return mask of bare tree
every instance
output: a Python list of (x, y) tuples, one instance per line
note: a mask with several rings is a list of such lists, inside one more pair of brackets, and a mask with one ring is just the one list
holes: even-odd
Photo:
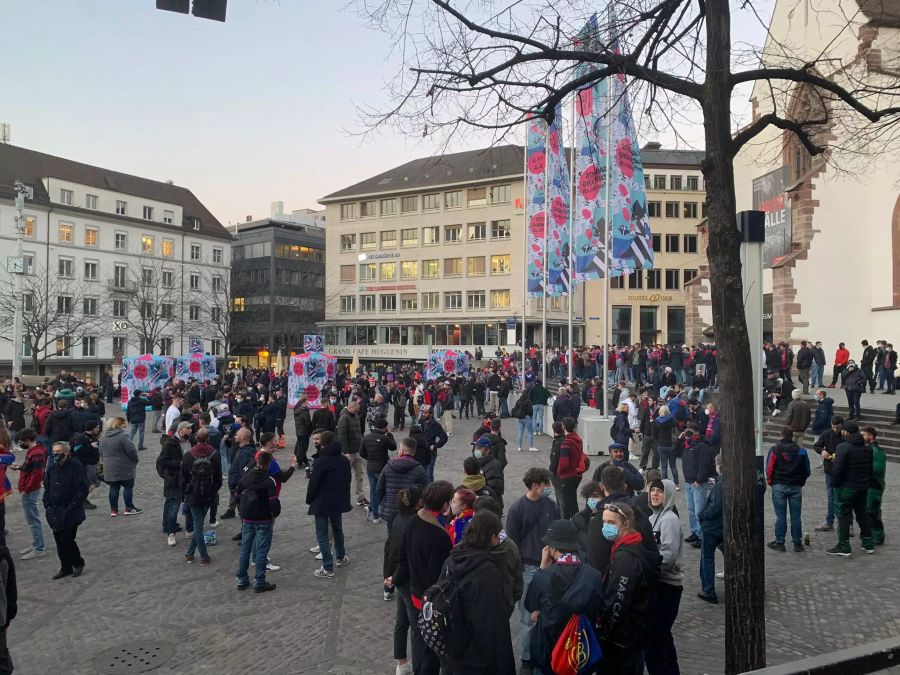
[(171, 338), (180, 327), (182, 300), (181, 284), (186, 283), (175, 270), (167, 268), (163, 260), (149, 257), (141, 260), (141, 265), (129, 268), (127, 279), (116, 279), (111, 283), (112, 300), (125, 301), (128, 307), (129, 321), (128, 340), (142, 353), (162, 353), (162, 339)]
[(223, 351), (221, 355), (227, 359), (233, 351), (240, 349), (248, 335), (248, 324), (238, 320), (232, 312), (232, 288), (230, 274), (221, 274), (222, 270), (207, 270), (203, 275), (201, 282), (202, 292), (196, 295), (193, 300), (200, 308), (200, 321), (204, 333), (220, 343)]
[(93, 292), (96, 286), (69, 277), (50, 273), (44, 268), (37, 268), (34, 273), (22, 274), (21, 296), (15, 294), (15, 279), (11, 276), (4, 280), (0, 289), (0, 339), (13, 342), (15, 315), (21, 313), (23, 330), (23, 345), (12, 348), (25, 349), (31, 361), (32, 373), (37, 374), (39, 365), (54, 356), (63, 355), (68, 356), (71, 349), (81, 346), (88, 339), (97, 339), (102, 328), (102, 304)]
[[(460, 129), (487, 129), (495, 141), (508, 139), (510, 131), (536, 114), (552, 121), (555, 107), (567, 96), (606, 77), (627, 76), (634, 109), (643, 110), (643, 127), (678, 131), (678, 125), (689, 121), (702, 128), (703, 172), (707, 186), (710, 282), (722, 401), (725, 508), (726, 601), (726, 672), (739, 674), (766, 664), (763, 534), (756, 506), (757, 474), (755, 455), (751, 351), (744, 312), (734, 178), (734, 158), (742, 148), (776, 128), (781, 145), (799, 144), (809, 155), (833, 162), (845, 147), (857, 152), (877, 152), (887, 142), (896, 141), (900, 119), (900, 67), (882, 62), (876, 71), (863, 57), (848, 64), (831, 59), (830, 48), (841, 38), (857, 39), (857, 31), (878, 8), (879, 0), (861, 1), (859, 13), (840, 14), (848, 3), (834, 3), (831, 17), (821, 26), (833, 26), (834, 38), (817, 54), (786, 44), (770, 35), (763, 50), (732, 46), (729, 0), (616, 0), (616, 17), (599, 21), (597, 34), (577, 36), (591, 11), (589, 3), (572, 0), (452, 2), (448, 0), (361, 0), (360, 11), (391, 34), (402, 67), (391, 83), (394, 97), (388, 110), (366, 110), (366, 121), (373, 128), (389, 123), (418, 136), (437, 134), (448, 145)], [(736, 132), (730, 103), (735, 92), (753, 86), (757, 109), (750, 123)], [(755, 20), (754, 0), (745, 0), (740, 5), (744, 20)]]

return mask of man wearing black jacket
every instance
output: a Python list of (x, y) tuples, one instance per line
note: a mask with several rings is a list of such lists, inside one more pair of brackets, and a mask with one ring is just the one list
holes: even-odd
[(256, 451), (256, 447), (253, 443), (253, 433), (250, 428), (243, 427), (237, 431), (235, 435), (234, 444), (237, 449), (229, 466), (228, 479), (228, 485), (231, 497), (228, 508), (222, 515), (222, 519), (229, 519), (234, 517), (236, 508), (238, 504), (237, 489), (245, 470), (252, 464)]
[(697, 516), (703, 509), (708, 498), (711, 487), (709, 481), (716, 476), (715, 467), (715, 454), (708, 444), (695, 423), (689, 422), (685, 431), (679, 437), (678, 443), (683, 447), (682, 456), (682, 467), (686, 490), (690, 528), (692, 533), (685, 541), (695, 548), (700, 548), (701, 526)]
[(808, 345), (807, 341), (801, 341), (801, 346), (797, 354), (796, 363), (800, 382), (802, 386), (802, 394), (807, 395), (809, 391), (809, 372), (813, 362), (814, 352)]
[(238, 591), (246, 589), (250, 584), (248, 573), (251, 551), (254, 552), (255, 571), (254, 592), (259, 593), (275, 590), (276, 585), (266, 581), (268, 553), (271, 547), (274, 521), (281, 512), (281, 505), (277, 493), (276, 480), (269, 475), (269, 467), (272, 457), (270, 453), (261, 451), (256, 453), (255, 466), (244, 473), (237, 489), (237, 494), (240, 500), (240, 509), (242, 521), (242, 535), (240, 555), (236, 573)]
[(6, 543), (5, 535), (0, 540), (0, 673), (12, 673), (14, 668), (7, 644), (7, 629), (17, 613), (17, 590), (15, 566)]
[(426, 468), (430, 482), (434, 480), (434, 471), (438, 450), (446, 444), (448, 440), (448, 435), (438, 421), (434, 418), (432, 406), (427, 405), (422, 407), (421, 416), (421, 423), (423, 439), (429, 450), (429, 462)]
[(486, 485), (495, 492), (499, 504), (503, 507), (504, 479), (503, 469), (493, 453), (493, 445), (490, 435), (483, 435), (474, 443), (473, 454), (478, 461), (481, 468), (481, 473), (485, 480)]
[(865, 442), (855, 423), (849, 421), (844, 423), (842, 431), (843, 441), (837, 448), (832, 469), (832, 483), (835, 489), (835, 496), (838, 513), (838, 542), (836, 546), (827, 550), (827, 554), (845, 557), (851, 557), (849, 530), (851, 514), (855, 515), (859, 528), (862, 547), (867, 553), (875, 553), (869, 518), (866, 509), (868, 491), (872, 476), (872, 450)]
[(822, 457), (822, 468), (825, 475), (827, 511), (825, 520), (822, 525), (815, 528), (817, 532), (834, 531), (835, 510), (835, 492), (832, 481), (833, 461), (838, 445), (843, 441), (842, 434), (843, 416), (834, 416), (831, 420), (831, 427), (822, 433), (815, 442), (813, 448)]
[(309, 466), (309, 461), (307, 455), (309, 442), (313, 429), (318, 428), (313, 425), (306, 396), (301, 396), (297, 404), (293, 410), (295, 425), (296, 443), (294, 453), (297, 458), (299, 466), (304, 467)]
[(172, 436), (164, 435), (161, 449), (156, 461), (156, 469), (158, 474), (163, 480), (164, 505), (163, 509), (162, 524), (163, 533), (167, 536), (167, 546), (176, 546), (176, 534), (178, 530), (177, 518), (183, 497), (181, 466), (183, 458), (182, 438), (187, 439), (190, 435), (190, 427), (186, 427)]
[(366, 470), (370, 487), (369, 510), (369, 519), (376, 524), (380, 523), (379, 506), (377, 491), (378, 478), (390, 459), (390, 452), (396, 451), (397, 445), (393, 435), (387, 431), (388, 423), (386, 417), (379, 417), (372, 421), (372, 428), (371, 432), (363, 436), (360, 453), (360, 457), (367, 461)]
[[(99, 438), (101, 430), (99, 422), (92, 420), (86, 423), (83, 431), (73, 435), (71, 446), (73, 454), (84, 467), (89, 487), (89, 494), (100, 485), (98, 468), (99, 458)], [(84, 508), (91, 510), (98, 508), (85, 497)]]
[(867, 340), (862, 340), (863, 353), (860, 362), (860, 368), (865, 376), (870, 389), (870, 393), (874, 393), (875, 385), (874, 365), (876, 356), (876, 349), (870, 345)]

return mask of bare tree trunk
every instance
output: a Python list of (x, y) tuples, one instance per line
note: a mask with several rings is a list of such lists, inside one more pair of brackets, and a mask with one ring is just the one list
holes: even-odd
[(726, 559), (726, 622), (725, 629), (726, 673), (732, 675), (764, 667), (766, 654), (763, 533), (760, 528), (756, 505), (757, 470), (755, 457), (753, 384), (750, 349), (761, 349), (761, 345), (750, 345), (744, 311), (740, 255), (741, 235), (737, 228), (730, 118), (730, 14), (727, 0), (711, 0), (707, 5), (707, 76), (703, 103), (706, 152), (703, 168), (707, 188), (709, 241), (708, 252), (713, 321), (718, 352), (717, 364), (722, 394), (720, 408), (723, 428), (724, 526), (724, 551)]

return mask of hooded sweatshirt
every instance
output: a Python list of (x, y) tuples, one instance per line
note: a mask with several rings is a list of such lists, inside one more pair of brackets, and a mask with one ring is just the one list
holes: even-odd
[(661, 567), (658, 574), (658, 581), (674, 586), (682, 586), (683, 579), (682, 562), (682, 531), (680, 519), (674, 511), (676, 496), (675, 484), (671, 480), (663, 479), (664, 491), (664, 501), (661, 507), (652, 509), (650, 520), (661, 558)]
[(778, 484), (794, 486), (803, 486), (810, 475), (810, 466), (807, 451), (799, 446), (791, 439), (783, 439), (770, 449), (766, 465), (766, 474), (768, 485)]

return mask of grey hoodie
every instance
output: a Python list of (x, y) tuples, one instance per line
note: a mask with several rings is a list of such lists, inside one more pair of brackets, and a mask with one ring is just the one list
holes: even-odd
[(662, 558), (661, 568), (658, 577), (659, 581), (675, 586), (682, 586), (683, 579), (682, 564), (682, 529), (680, 519), (672, 510), (675, 504), (676, 495), (675, 484), (670, 480), (664, 478), (664, 502), (661, 508), (652, 508), (652, 514), (649, 519), (658, 544), (660, 554)]

